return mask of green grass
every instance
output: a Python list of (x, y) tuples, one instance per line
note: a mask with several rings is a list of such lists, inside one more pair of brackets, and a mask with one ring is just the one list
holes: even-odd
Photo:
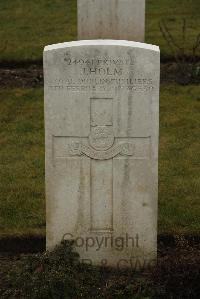
[[(0, 0), (0, 61), (10, 61), (14, 60), (18, 61), (29, 60), (42, 60), (42, 55), (43, 47), (48, 44), (61, 42), (75, 40), (77, 35), (76, 30), (76, 0), (36, 0), (32, 1), (22, 0)], [(170, 56), (171, 54), (169, 49), (161, 34), (158, 26), (159, 20), (167, 18), (171, 29), (176, 41), (180, 41), (181, 32), (180, 19), (185, 18), (188, 24), (187, 50), (192, 47), (195, 36), (200, 32), (200, 1), (198, 0), (146, 0), (146, 42), (159, 45), (161, 49), (162, 56)]]
[(44, 232), (45, 226), (45, 211), (44, 188), (44, 154), (43, 109), (43, 98), (41, 89), (18, 89), (14, 90), (0, 90), (0, 158), (1, 156), (0, 165), (0, 198), (0, 234), (14, 234), (33, 233), (35, 234)]
[(42, 59), (43, 46), (54, 43), (73, 40), (76, 39), (76, 0), (35, 0), (31, 1), (23, 0), (1, 0), (0, 3), (0, 60), (17, 60), (15, 61)]
[[(7, 234), (28, 234), (32, 233), (39, 234), (45, 232), (45, 206), (44, 183), (44, 140), (43, 117), (43, 89), (14, 89), (14, 90), (0, 90), (0, 165), (0, 195), (0, 235)], [(159, 232), (174, 233), (199, 232), (200, 228), (199, 218), (200, 214), (199, 196), (200, 192), (199, 167), (199, 159), (198, 155), (200, 151), (199, 140), (200, 114), (200, 86), (179, 86), (171, 84), (162, 86), (160, 104), (160, 142), (159, 177)]]
[(200, 149), (199, 139), (200, 117), (200, 86), (189, 86), (185, 87), (174, 85), (166, 85), (161, 88), (160, 113), (160, 146), (159, 169), (159, 228), (161, 232), (172, 232), (177, 233), (200, 232), (200, 221), (199, 223), (200, 211), (199, 199), (200, 193), (200, 180), (199, 173), (200, 159), (199, 155)]
[[(187, 34), (186, 39), (186, 54), (191, 55), (191, 50), (193, 46), (197, 36), (200, 32), (200, 0), (163, 0), (159, 1), (155, 0), (146, 0), (146, 42), (154, 44), (159, 45), (161, 50), (161, 57), (170, 57), (172, 54), (170, 49), (168, 45), (164, 39), (161, 33), (158, 25), (160, 20), (166, 20), (167, 24), (174, 39), (180, 46), (183, 46), (182, 31), (182, 22), (184, 18), (186, 21), (186, 30)], [(200, 50), (197, 54), (200, 55)]]

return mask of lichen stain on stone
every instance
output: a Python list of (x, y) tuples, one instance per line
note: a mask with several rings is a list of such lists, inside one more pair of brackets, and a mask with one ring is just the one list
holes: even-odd
[[(132, 91), (129, 91), (128, 96), (128, 109), (127, 126), (127, 135), (128, 137), (131, 136), (132, 121), (133, 121), (132, 117), (133, 109), (132, 105), (133, 103), (133, 96)], [(131, 51), (129, 50), (128, 49), (127, 53), (130, 61), (134, 61), (134, 58)], [(128, 75), (130, 79), (132, 76), (133, 70), (131, 65), (129, 65), (128, 71)]]
[(124, 228), (126, 228), (128, 224), (129, 220), (129, 217), (127, 217), (127, 214), (129, 210), (128, 205), (129, 204), (128, 200), (130, 197), (130, 190), (129, 188), (131, 179), (130, 174), (130, 168), (129, 159), (127, 158), (128, 159), (124, 159), (124, 163), (123, 167), (124, 167), (122, 184), (121, 187), (122, 193), (121, 204), (121, 213), (122, 217), (121, 222), (122, 223)]
[(84, 216), (83, 212), (84, 210), (84, 206), (85, 184), (85, 179), (83, 165), (83, 158), (80, 158), (80, 169), (79, 178), (78, 195), (78, 204), (77, 219), (75, 231), (79, 231), (79, 228), (83, 226), (82, 225), (84, 222)]

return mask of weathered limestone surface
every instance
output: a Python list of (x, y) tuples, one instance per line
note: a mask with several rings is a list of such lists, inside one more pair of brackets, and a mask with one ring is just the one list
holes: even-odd
[(159, 48), (151, 45), (125, 41), (99, 40), (63, 43), (45, 47), (44, 54), (46, 162), (46, 194), (47, 216), (47, 248), (51, 249), (64, 238), (75, 240), (76, 250), (80, 253), (81, 259), (86, 259), (93, 264), (105, 264), (117, 267), (134, 267), (134, 263), (138, 259), (145, 263), (151, 262), (156, 256), (158, 164), (159, 104), (159, 73), (160, 67)]
[(78, 0), (78, 40), (89, 39), (115, 39), (135, 41), (143, 42), (145, 33), (145, 0)]

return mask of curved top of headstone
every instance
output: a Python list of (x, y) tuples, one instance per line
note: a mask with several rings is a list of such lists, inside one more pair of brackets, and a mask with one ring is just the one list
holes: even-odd
[(48, 51), (66, 48), (69, 47), (88, 46), (127, 46), (131, 47), (144, 49), (153, 51), (160, 52), (159, 47), (154, 45), (143, 43), (131, 41), (123, 40), (113, 40), (102, 39), (98, 40), (84, 40), (68, 42), (54, 44), (46, 46), (44, 49), (45, 52)]

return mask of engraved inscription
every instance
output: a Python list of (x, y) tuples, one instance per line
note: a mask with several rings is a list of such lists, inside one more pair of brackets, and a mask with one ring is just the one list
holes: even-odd
[(68, 146), (68, 151), (69, 155), (74, 156), (80, 156), (84, 154), (90, 158), (92, 159), (99, 160), (106, 160), (111, 159), (118, 155), (119, 154), (126, 156), (132, 156), (134, 153), (134, 145), (130, 143), (125, 143), (117, 145), (106, 151), (98, 151), (88, 146), (82, 144), (78, 142), (74, 142)]
[(153, 80), (150, 78), (134, 78), (132, 79), (123, 77), (119, 78), (112, 77), (108, 78), (91, 78), (85, 77), (69, 78), (64, 79), (57, 78), (54, 80), (48, 82), (48, 87), (54, 90), (60, 90), (65, 89), (72, 92), (77, 92), (100, 91), (107, 91), (105, 92), (114, 91), (125, 90), (135, 92), (145, 92), (152, 91), (154, 88)]
[(65, 52), (64, 56), (64, 60), (67, 64), (68, 65), (82, 65), (97, 66), (101, 65), (106, 66), (111, 65), (118, 66), (125, 65), (129, 65), (133, 66), (135, 63), (135, 57), (127, 58), (128, 59), (121, 58), (105, 57), (98, 56), (94, 58), (87, 58), (87, 59), (83, 57), (81, 58), (74, 58), (76, 57), (70, 58), (70, 54), (67, 52)]
[(123, 71), (120, 67), (119, 69), (115, 68), (114, 69), (108, 68), (83, 68), (83, 75), (87, 75), (85, 76), (92, 75), (109, 76), (114, 76), (116, 75), (121, 76), (123, 72)]
[[(53, 136), (53, 143), (54, 159), (54, 163), (59, 159), (66, 159), (70, 157), (74, 157), (87, 156), (86, 154), (81, 151), (80, 147), (84, 146), (89, 147), (94, 151), (98, 153), (103, 152), (108, 152), (108, 150), (103, 151), (97, 150), (95, 150), (88, 145), (88, 138), (82, 137), (75, 137), (57, 136)], [(118, 145), (127, 144), (125, 145), (131, 144), (132, 150), (132, 155), (128, 154), (129, 155), (126, 155), (125, 150), (125, 146), (124, 146), (122, 151), (114, 157), (120, 157), (124, 155), (127, 156), (131, 156), (132, 159), (149, 159), (150, 157), (151, 138), (150, 137), (140, 138), (134, 138), (136, 137), (128, 138), (123, 138), (117, 137), (119, 138), (115, 138), (115, 144), (111, 149), (110, 147), (109, 151), (114, 148), (120, 146)]]
[(64, 55), (64, 62), (66, 68), (71, 68), (76, 69), (76, 76), (70, 77), (55, 78), (48, 81), (48, 87), (56, 91), (64, 89), (71, 92), (86, 92), (91, 91), (104, 92), (124, 90), (135, 92), (151, 92), (154, 88), (154, 83), (151, 77), (138, 77), (137, 73), (135, 69), (136, 60), (134, 56), (124, 58), (120, 57), (116, 58), (108, 57), (83, 58), (77, 57), (71, 57), (67, 51)]

